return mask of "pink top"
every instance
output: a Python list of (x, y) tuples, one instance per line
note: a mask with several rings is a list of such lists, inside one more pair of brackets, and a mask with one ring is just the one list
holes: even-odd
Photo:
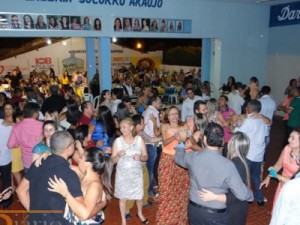
[[(299, 167), (299, 165), (293, 160), (292, 162), (290, 156), (291, 148), (287, 144), (283, 150), (284, 154), (283, 153), (282, 168), (282, 175), (285, 177), (291, 177), (298, 171)], [(274, 197), (273, 206), (274, 207), (276, 201), (282, 188), (283, 184), (284, 183), (280, 182), (279, 183), (277, 187), (276, 192)]]
[(30, 118), (26, 118), (13, 126), (11, 134), (8, 141), (8, 148), (12, 148), (20, 146), (21, 148), (23, 163), (25, 168), (29, 168), (31, 164), (32, 160), (32, 148), (41, 141), (42, 133), (42, 129), (43, 123), (34, 119)]
[[(226, 121), (230, 119), (230, 114), (234, 113), (235, 115), (235, 111), (232, 109), (228, 107), (227, 109), (223, 111), (221, 109), (220, 112), (221, 112), (224, 119)], [(230, 133), (228, 127), (224, 127), (224, 139), (225, 143), (228, 143), (232, 136), (232, 133)]]

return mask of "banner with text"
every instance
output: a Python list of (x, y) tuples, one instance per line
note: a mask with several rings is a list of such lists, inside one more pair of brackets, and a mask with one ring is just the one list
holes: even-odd
[(296, 24), (300, 24), (300, 2), (293, 2), (295, 3), (290, 3), (278, 5), (271, 6), (270, 17), (270, 21), (269, 25), (270, 27), (281, 26), (292, 25)]

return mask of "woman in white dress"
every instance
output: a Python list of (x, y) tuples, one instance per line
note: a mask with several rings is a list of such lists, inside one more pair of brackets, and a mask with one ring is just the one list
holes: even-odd
[(121, 215), (122, 221), (122, 225), (126, 225), (125, 211), (126, 209), (126, 200), (136, 200), (137, 208), (138, 209), (137, 216), (143, 224), (147, 224), (148, 220), (144, 216), (142, 212), (143, 200), (143, 181), (142, 162), (146, 162), (148, 158), (146, 147), (144, 142), (141, 137), (136, 135), (137, 134), (135, 129), (134, 124), (131, 118), (126, 118), (120, 122), (120, 130), (122, 134), (119, 138), (116, 139), (113, 145), (112, 149), (112, 153), (111, 157), (114, 163), (117, 163), (116, 171), (115, 188), (115, 192), (114, 194), (116, 198), (119, 198), (119, 204)]

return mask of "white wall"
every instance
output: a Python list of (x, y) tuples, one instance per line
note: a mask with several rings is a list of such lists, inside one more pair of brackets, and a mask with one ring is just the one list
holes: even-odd
[[(54, 69), (57, 75), (61, 74), (64, 70), (63, 66), (62, 61), (63, 60), (70, 57), (70, 51), (76, 51), (80, 53), (75, 53), (76, 57), (86, 62), (85, 43), (84, 38), (72, 38), (70, 39), (64, 40), (65, 44), (64, 46), (62, 42), (58, 42), (41, 48), (37, 50), (32, 51), (1, 61), (0, 62), (0, 66), (4, 67), (4, 71), (0, 75), (2, 76), (13, 69), (18, 65), (23, 74), (28, 76), (31, 70), (35, 70), (39, 71), (46, 70), (50, 67)], [(37, 60), (41, 58), (45, 59), (43, 63), (42, 61), (37, 65)], [(83, 66), (84, 66), (83, 71), (85, 70), (85, 62)]]
[(288, 26), (275, 27), (270, 28), (269, 42), (268, 49), (267, 61), (266, 70), (266, 84), (272, 88), (272, 94), (276, 101), (278, 102), (284, 99), (284, 90), (288, 85), (290, 80), (294, 78), (298, 78), (300, 75), (300, 25), (292, 25)]

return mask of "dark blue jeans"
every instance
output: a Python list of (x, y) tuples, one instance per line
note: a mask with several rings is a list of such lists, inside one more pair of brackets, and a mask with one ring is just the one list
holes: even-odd
[(260, 179), (261, 173), (261, 166), (262, 162), (257, 162), (251, 161), (247, 159), (248, 164), (250, 172), (251, 180), (252, 183), (254, 187), (254, 194), (255, 198), (258, 202), (262, 202), (264, 201), (264, 197), (262, 192), (260, 188), (259, 188), (261, 181), (261, 177)]
[(157, 155), (157, 151), (155, 146), (150, 144), (146, 144), (147, 151), (148, 155), (148, 160), (146, 165), (149, 173), (149, 187), (148, 192), (151, 193), (153, 192), (154, 180), (153, 172), (154, 168), (154, 164), (156, 160)]
[(188, 206), (188, 214), (189, 224), (192, 225), (229, 225), (228, 215), (227, 211), (226, 211), (222, 213), (212, 213), (208, 212), (204, 209), (200, 208), (198, 208), (190, 204)]

